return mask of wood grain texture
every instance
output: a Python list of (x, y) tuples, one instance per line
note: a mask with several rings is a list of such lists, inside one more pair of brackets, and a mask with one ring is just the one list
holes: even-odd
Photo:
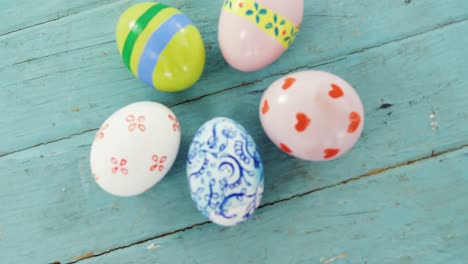
[(65, 17), (89, 10), (99, 6), (118, 1), (119, 0), (85, 0), (77, 1), (51, 0), (40, 4), (36, 1), (30, 0), (24, 0), (20, 1), (1, 1), (1, 16), (4, 23), (0, 24), (0, 37), (3, 36), (39, 26), (54, 21), (56, 21)]
[(300, 197), (260, 209), (255, 216), (254, 220), (233, 228), (222, 228), (211, 224), (207, 224), (100, 256), (79, 262), (81, 264), (114, 263), (249, 263), (360, 263), (448, 263), (461, 264), (466, 263), (468, 253), (465, 249), (468, 242), (468, 187), (468, 174), (466, 167), (468, 160), (468, 147), (454, 152), (353, 182)]
[[(194, 209), (187, 192), (183, 161), (191, 135), (206, 120), (217, 115), (230, 115), (249, 128), (261, 149), (266, 169), (266, 191), (264, 203), (269, 203), (370, 173), (375, 170), (431, 156), (433, 152), (446, 151), (468, 143), (467, 115), (465, 105), (467, 94), (452, 95), (461, 87), (466, 86), (466, 79), (461, 78), (468, 68), (460, 55), (460, 48), (465, 43), (458, 41), (459, 36), (468, 31), (468, 22), (463, 22), (412, 38), (348, 56), (336, 62), (320, 67), (340, 74), (353, 83), (364, 84), (355, 86), (361, 92), (368, 114), (365, 134), (353, 152), (342, 159), (334, 162), (317, 164), (297, 161), (282, 154), (263, 135), (256, 114), (260, 91), (270, 84), (276, 77), (267, 78), (259, 82), (173, 107), (174, 111), (180, 118), (184, 133), (181, 154), (170, 175), (149, 193), (131, 200), (111, 197), (103, 192), (94, 184), (88, 168), (88, 151), (94, 132), (90, 132), (64, 140), (9, 155), (0, 159), (0, 167), (5, 168), (0, 179), (2, 208), (2, 236), (0, 252), (6, 259), (25, 261), (32, 258), (45, 262), (58, 260), (65, 262), (91, 251), (95, 254), (206, 221)], [(440, 60), (453, 66), (454, 70), (441, 75)], [(429, 116), (433, 110), (436, 114), (440, 128), (433, 130)], [(391, 108), (379, 109), (387, 104), (392, 103)], [(427, 65), (424, 69), (419, 68), (420, 64)]]
[[(222, 2), (202, 1), (167, 1), (183, 9), (200, 28), (207, 45), (207, 65), (204, 76), (196, 86), (184, 93), (168, 94), (157, 92), (133, 78), (119, 57), (114, 39), (114, 28), (119, 15), (131, 2), (121, 1), (105, 5), (30, 29), (0, 37), (0, 86), (5, 98), (0, 105), (0, 111), (11, 113), (0, 120), (0, 126), (9, 126), (8, 130), (1, 131), (0, 136), (7, 139), (0, 147), (0, 155), (56, 140), (97, 128), (105, 117), (118, 108), (135, 101), (146, 100), (155, 100), (169, 105), (173, 105), (244, 84), (259, 81), (269, 76), (284, 74), (295, 69), (300, 69), (336, 60), (350, 54), (429, 31), (448, 24), (468, 20), (468, 2), (464, 0), (447, 0), (443, 5), (437, 0), (416, 1), (410, 4), (394, 0), (376, 1), (321, 1), (317, 0), (305, 1), (306, 11), (301, 33), (292, 48), (275, 64), (260, 72), (247, 74), (237, 72), (226, 65), (219, 51), (217, 43), (217, 12), (207, 12), (199, 6), (212, 6), (214, 10), (219, 10)], [(27, 120), (34, 129), (23, 129)], [(385, 14), (389, 19), (384, 19), (381, 13), (373, 10), (385, 10)], [(31, 120), (31, 112), (36, 113)]]
[[(169, 260), (191, 263), (191, 255), (195, 261), (212, 263), (230, 256), (224, 245), (237, 245), (242, 238), (249, 242), (237, 248), (247, 254), (239, 260), (259, 262), (266, 253), (266, 263), (319, 263), (322, 256), (329, 259), (342, 253), (349, 254), (345, 259), (335, 259), (337, 263), (363, 263), (368, 255), (370, 260), (387, 257), (389, 263), (438, 263), (450, 257), (454, 263), (466, 256), (456, 251), (466, 244), (466, 206), (452, 199), (466, 194), (466, 173), (460, 176), (468, 167), (465, 156), (468, 139), (467, 77), (468, 69), (468, 3), (462, 0), (434, 1), (363, 1), (306, 1), (306, 17), (301, 34), (290, 51), (271, 67), (257, 73), (243, 74), (230, 69), (221, 58), (216, 42), (217, 12), (207, 12), (199, 6), (212, 6), (216, 11), (222, 2), (201, 1), (167, 1), (180, 8), (200, 26), (208, 47), (208, 64), (203, 79), (192, 90), (177, 94), (162, 94), (142, 85), (129, 74), (118, 55), (113, 38), (114, 25), (120, 13), (134, 1), (86, 1), (78, 3), (51, 1), (47, 12), (32, 10), (22, 26), (39, 25), (0, 36), (0, 90), (4, 93), (0, 100), (0, 137), (0, 254), (2, 263), (32, 263), (69, 262), (90, 257), (121, 247), (132, 247), (89, 259), (94, 263), (142, 263)], [(284, 73), (309, 68), (335, 72), (353, 84), (361, 95), (366, 108), (367, 122), (362, 139), (350, 154), (339, 160), (327, 163), (306, 163), (287, 157), (268, 141), (261, 129), (257, 115), (261, 92)], [(198, 127), (207, 120), (219, 115), (232, 117), (248, 128), (260, 147), (266, 171), (266, 190), (262, 208), (254, 221), (238, 228), (225, 230), (206, 224), (191, 231), (167, 235), (206, 222), (195, 210), (188, 194), (184, 161), (189, 141)], [(126, 104), (141, 100), (154, 100), (170, 105), (181, 121), (184, 136), (179, 159), (170, 174), (151, 191), (139, 197), (128, 199), (111, 197), (99, 189), (90, 175), (88, 161), (89, 148), (96, 129), (108, 115)], [(332, 228), (312, 240), (311, 248), (304, 246), (310, 239), (296, 233), (308, 232), (321, 210), (341, 215)], [(322, 199), (336, 203), (332, 198), (350, 196), (352, 189), (362, 189), (362, 195), (350, 198), (351, 207), (325, 208), (328, 203), (318, 204)], [(372, 201), (381, 206), (377, 212), (369, 212), (382, 218), (373, 224), (352, 223), (363, 217), (352, 213), (372, 210)], [(160, 236), (169, 245), (159, 259), (159, 248), (146, 252), (146, 245), (137, 243)], [(417, 199), (418, 204), (409, 203), (401, 210), (383, 204), (401, 194)], [(447, 230), (459, 230), (465, 237), (450, 240), (445, 247), (432, 237), (443, 237), (445, 231), (435, 226), (445, 226)], [(75, 14), (42, 24), (49, 14), (74, 8), (84, 3)], [(400, 237), (403, 231), (398, 224), (406, 219), (419, 229), (409, 237)], [(219, 247), (203, 256), (193, 250), (215, 245), (220, 229), (224, 232)], [(352, 234), (353, 227), (368, 238), (358, 239), (354, 248), (349, 236), (341, 242), (341, 234)], [(406, 187), (406, 175), (401, 182), (392, 180), (394, 171), (417, 178)], [(422, 160), (458, 149), (440, 162)], [(283, 230), (267, 235), (274, 227), (294, 226), (296, 234)], [(254, 244), (263, 253), (259, 258), (245, 248)], [(416, 207), (422, 204), (449, 204), (448, 208)], [(183, 248), (205, 237), (207, 241), (189, 250)], [(283, 253), (276, 244), (297, 246), (288, 248), (288, 254)], [(460, 219), (442, 218), (442, 214), (453, 216), (456, 211)], [(381, 184), (370, 185), (374, 176), (381, 180)], [(4, 32), (15, 31), (19, 24), (13, 24)], [(371, 254), (369, 250), (374, 244), (380, 249)], [(413, 243), (414, 252), (403, 248)], [(402, 254), (391, 255), (395, 246)], [(316, 220), (323, 225), (332, 218)], [(440, 191), (429, 192), (439, 186), (445, 187)], [(409, 192), (398, 193), (398, 186)], [(398, 229), (392, 234), (394, 220)], [(382, 9), (390, 19), (382, 18)], [(356, 179), (356, 183), (346, 184), (350, 179)], [(430, 223), (426, 218), (439, 220)]]

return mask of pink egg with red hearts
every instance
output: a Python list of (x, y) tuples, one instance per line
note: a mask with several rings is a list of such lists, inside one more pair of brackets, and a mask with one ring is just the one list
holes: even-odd
[(360, 97), (350, 84), (341, 78), (333, 74), (321, 71), (304, 71), (288, 75), (274, 82), (264, 93), (261, 102), (259, 111), (261, 123), (268, 137), (283, 151), (297, 158), (310, 161), (323, 161), (335, 159), (350, 151), (360, 137), (364, 126), (365, 119), (363, 106)]
[(227, 62), (233, 67), (241, 71), (255, 71), (263, 68), (271, 64), (275, 61), (287, 50), (294, 40), (299, 31), (300, 25), (302, 21), (304, 8), (303, 0), (290, 0), (286, 1), (268, 0), (225, 0), (219, 21), (218, 36), (220, 47), (223, 55)]

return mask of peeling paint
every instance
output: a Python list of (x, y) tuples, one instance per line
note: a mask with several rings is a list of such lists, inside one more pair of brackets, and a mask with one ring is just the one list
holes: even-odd
[(147, 246), (147, 249), (150, 250), (155, 249), (160, 247), (160, 245), (152, 244), (151, 244)]
[(78, 261), (94, 256), (93, 252), (89, 252), (73, 259), (73, 261)]
[(436, 120), (436, 116), (435, 112), (431, 112), (430, 116), (429, 114), (429, 120), (430, 118), (431, 122), (430, 124), (433, 130), (436, 130), (439, 126), (438, 122)]
[(320, 260), (320, 262), (325, 264), (329, 264), (334, 262), (339, 259), (343, 259), (348, 257), (348, 254), (347, 253), (343, 253), (339, 255), (331, 258), (327, 258), (329, 259), (322, 257)]
[(379, 168), (372, 170), (369, 172), (365, 174), (365, 176), (369, 176), (373, 175), (378, 174), (386, 170), (386, 168)]

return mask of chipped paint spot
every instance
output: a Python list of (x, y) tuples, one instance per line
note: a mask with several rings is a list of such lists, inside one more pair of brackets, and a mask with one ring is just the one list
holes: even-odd
[(377, 109), (379, 110), (391, 108), (393, 105), (393, 104), (388, 103), (385, 103), (381, 104), (381, 106)]
[(321, 263), (328, 264), (332, 263), (339, 259), (343, 259), (349, 256), (348, 255), (347, 253), (343, 253), (339, 255), (331, 258), (325, 259), (327, 258), (322, 257), (320, 260)]
[(160, 247), (160, 245), (152, 244), (151, 244), (147, 246), (148, 251), (149, 250), (156, 249)]
[(89, 252), (73, 259), (73, 261), (78, 261), (94, 256), (93, 252)]
[(373, 175), (378, 174), (386, 170), (386, 168), (379, 168), (372, 170), (364, 175), (369, 176)]
[(74, 108), (73, 107), (72, 112), (76, 112), (74, 113), (79, 112), (80, 112), (80, 109), (78, 108)]
[(431, 121), (431, 123), (430, 124), (433, 130), (437, 130), (439, 126), (438, 122), (436, 120), (436, 115), (434, 111), (429, 115), (429, 117)]

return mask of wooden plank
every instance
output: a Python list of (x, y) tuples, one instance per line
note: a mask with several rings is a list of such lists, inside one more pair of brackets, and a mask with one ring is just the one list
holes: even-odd
[(0, 16), (5, 23), (0, 24), (0, 37), (9, 34), (41, 25), (72, 15), (95, 8), (99, 6), (114, 2), (119, 0), (85, 0), (77, 1), (55, 0), (50, 0), (39, 3), (33, 0), (24, 0), (20, 1), (2, 1), (0, 12)]
[(452, 153), (388, 171), (384, 173), (317, 192), (260, 209), (254, 217), (254, 220), (233, 228), (223, 228), (208, 224), (191, 229), (79, 262), (83, 264), (114, 263), (288, 263), (428, 263), (466, 263), (468, 238), (468, 175), (467, 171), (468, 157), (468, 147)]
[[(468, 144), (468, 116), (466, 105), (468, 94), (462, 87), (467, 87), (468, 81), (465, 77), (468, 67), (465, 61), (467, 38), (459, 38), (468, 34), (468, 22), (461, 22), (444, 27), (432, 32), (344, 57), (337, 61), (320, 67), (320, 69), (336, 72), (355, 85), (362, 96), (367, 112), (367, 122), (363, 137), (352, 153), (337, 161), (326, 163), (309, 163), (288, 158), (268, 141), (261, 130), (256, 113), (261, 91), (277, 77), (270, 77), (238, 89), (231, 89), (218, 94), (173, 107), (174, 112), (180, 117), (183, 131), (183, 142), (179, 159), (170, 174), (154, 189), (142, 196), (130, 199), (114, 198), (101, 191), (93, 182), (88, 166), (88, 151), (95, 132), (89, 132), (64, 140), (29, 149), (0, 158), (1, 175), (0, 180), (0, 199), (2, 203), (0, 222), (0, 254), (7, 263), (15, 261), (20, 263), (33, 261), (41, 263), (57, 261), (66, 262), (83, 255), (96, 254), (113, 248), (130, 244), (205, 221), (195, 210), (187, 192), (184, 159), (190, 139), (199, 125), (209, 118), (219, 115), (227, 115), (237, 120), (249, 129), (259, 146), (266, 170), (266, 190), (263, 203), (270, 203), (341, 182), (360, 175), (373, 174), (387, 167), (430, 156), (435, 153), (452, 149)], [(450, 72), (439, 65), (450, 65)], [(438, 121), (438, 127), (430, 125)], [(434, 118), (429, 118), (434, 110)]]
[[(170, 94), (156, 92), (132, 77), (121, 62), (114, 41), (114, 26), (119, 15), (131, 3), (124, 1), (110, 4), (0, 38), (0, 76), (3, 95), (0, 99), (0, 112), (9, 112), (0, 121), (0, 126), (10, 128), (0, 131), (0, 137), (7, 139), (0, 146), (0, 155), (63, 138), (97, 128), (103, 120), (117, 108), (135, 101), (153, 100), (172, 105), (230, 88), (239, 87), (244, 83), (259, 81), (267, 77), (335, 60), (354, 52), (424, 32), (448, 24), (467, 19), (468, 2), (463, 0), (450, 0), (442, 2), (435, 0), (415, 1), (407, 5), (402, 1), (387, 0), (370, 3), (366, 1), (322, 1), (316, 0), (306, 1), (306, 15), (300, 36), (290, 51), (274, 65), (260, 72), (247, 74), (237, 72), (226, 65), (220, 54), (216, 40), (217, 12), (204, 12), (199, 6), (212, 6), (215, 11), (221, 4), (206, 0), (193, 2), (168, 1), (181, 7), (200, 27), (208, 47), (208, 63), (203, 79), (192, 89), (184, 93)], [(382, 19), (382, 14), (371, 10), (384, 10), (390, 19)]]

